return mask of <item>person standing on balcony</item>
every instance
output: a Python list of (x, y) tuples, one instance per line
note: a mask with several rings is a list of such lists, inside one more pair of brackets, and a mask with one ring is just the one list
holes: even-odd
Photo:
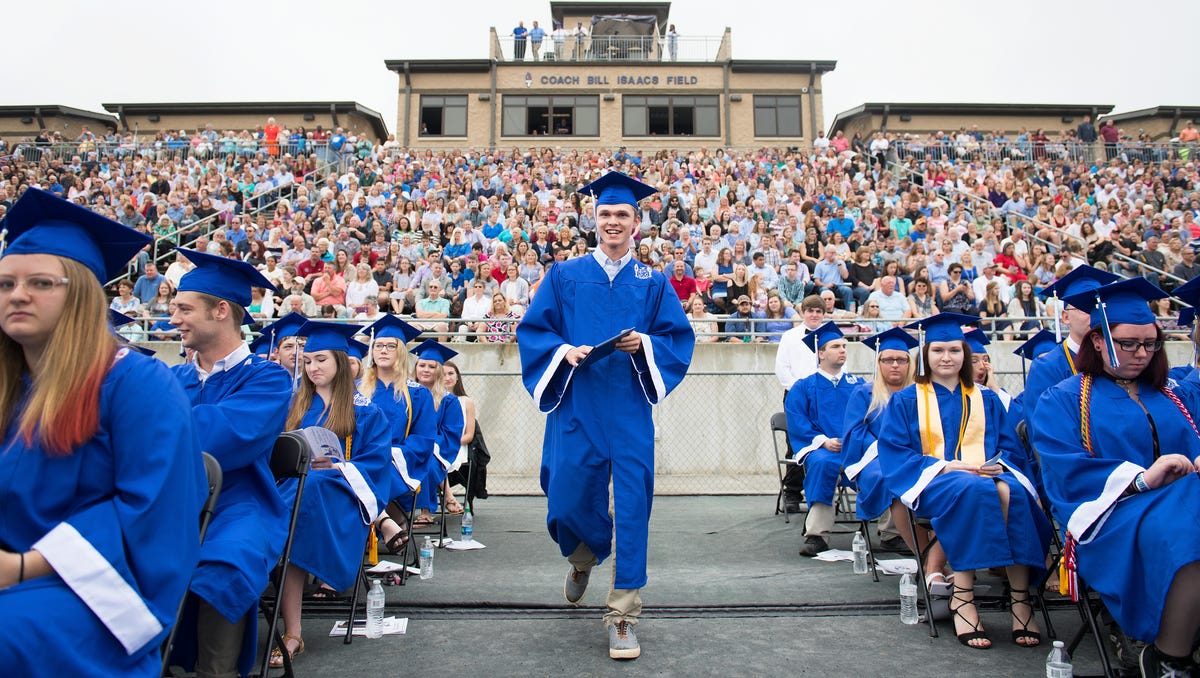
[(584, 56), (584, 46), (588, 36), (588, 30), (583, 26), (582, 21), (578, 21), (576, 27), (572, 33), (575, 38), (575, 47), (574, 60), (581, 60)]
[(552, 36), (555, 52), (555, 60), (560, 61), (564, 60), (567, 39), (569, 34), (561, 22), (555, 22)]
[(529, 33), (528, 29), (524, 27), (523, 21), (519, 21), (517, 27), (512, 30), (514, 48), (513, 53), (514, 60), (524, 60)]
[(678, 40), (679, 36), (674, 24), (670, 24), (666, 33), (666, 42), (669, 60), (673, 62), (677, 61), (678, 45)]
[(532, 56), (534, 61), (540, 61), (541, 46), (545, 36), (545, 31), (539, 25), (537, 21), (533, 21), (532, 26), (528, 34), (532, 49)]

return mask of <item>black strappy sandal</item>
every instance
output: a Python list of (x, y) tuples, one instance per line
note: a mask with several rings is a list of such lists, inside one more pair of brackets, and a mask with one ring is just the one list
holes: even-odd
[(391, 538), (385, 541), (384, 545), (390, 555), (399, 555), (404, 547), (409, 541), (408, 529), (390, 518), (386, 519), (394, 523), (398, 530)]
[[(962, 593), (973, 592), (973, 588), (969, 589), (952, 584), (952, 594), (950, 600), (950, 610), (952, 614), (971, 625), (972, 631), (961, 633), (956, 632), (956, 636), (961, 644), (970, 648), (984, 650), (991, 648), (991, 640), (984, 631), (980, 620), (972, 624), (965, 616), (960, 613), (960, 609), (968, 604), (974, 605), (974, 599), (967, 600), (958, 594)], [(988, 645), (972, 645), (971, 642), (982, 639), (988, 641)], [(954, 601), (958, 601), (962, 604), (953, 606)]]
[[(1042, 639), (1040, 632), (1030, 630), (1029, 625), (1033, 623), (1035, 615), (1033, 610), (1031, 598), (1028, 589), (1010, 589), (1011, 610), (1014, 621), (1022, 627), (1012, 631), (1012, 639), (1014, 644), (1023, 647), (1038, 647)], [(1029, 609), (1029, 615), (1023, 619), (1017, 614), (1016, 605), (1026, 605)], [(1015, 599), (1015, 594), (1024, 594), (1024, 600)], [(1022, 643), (1021, 640), (1032, 641)]]

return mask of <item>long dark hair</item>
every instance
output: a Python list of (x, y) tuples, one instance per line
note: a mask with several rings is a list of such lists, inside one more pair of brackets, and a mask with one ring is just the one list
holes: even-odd
[[(963, 383), (964, 387), (969, 388), (974, 386), (972, 358), (972, 351), (965, 340), (960, 342), (963, 350), (964, 360), (959, 372), (959, 380)], [(931, 383), (933, 378), (929, 358), (930, 342), (926, 342), (920, 349), (924, 367), (924, 374), (917, 374), (914, 378), (914, 382), (924, 384)]]
[[(1103, 333), (1101, 328), (1097, 327), (1089, 330), (1081, 342), (1079, 354), (1076, 359), (1076, 365), (1081, 373), (1097, 376), (1106, 375), (1103, 357), (1100, 352), (1104, 349), (1097, 350), (1094, 345), (1093, 337), (1099, 337), (1103, 342)], [(1147, 366), (1136, 379), (1147, 383), (1157, 390), (1166, 386), (1168, 377), (1169, 366), (1165, 348), (1152, 354)], [(1156, 339), (1162, 341), (1164, 336), (1161, 328), (1156, 326)], [(1110, 324), (1110, 331), (1120, 324)]]

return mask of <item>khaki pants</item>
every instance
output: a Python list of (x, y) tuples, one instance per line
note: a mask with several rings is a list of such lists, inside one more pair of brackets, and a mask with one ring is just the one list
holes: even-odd
[[(807, 515), (805, 523), (805, 536), (818, 536), (828, 539), (828, 534), (832, 531), (835, 520), (835, 512), (832, 506), (827, 504), (813, 504)], [(900, 535), (894, 524), (889, 507), (878, 519), (878, 529), (882, 539)]]
[[(614, 589), (610, 580), (610, 588), (606, 602), (608, 610), (604, 616), (605, 625), (609, 625), (617, 621), (628, 621), (635, 624), (642, 611), (642, 601), (640, 595), (640, 589)], [(568, 558), (569, 563), (578, 570), (590, 572), (599, 561), (586, 544), (581, 543)], [(614, 562), (613, 573), (615, 578), (615, 552), (613, 558)]]
[(196, 672), (197, 678), (238, 678), (238, 661), (242, 646), (247, 621), (245, 617), (235, 623), (231, 623), (206, 601), (199, 601), (197, 615), (198, 643), (197, 649)]

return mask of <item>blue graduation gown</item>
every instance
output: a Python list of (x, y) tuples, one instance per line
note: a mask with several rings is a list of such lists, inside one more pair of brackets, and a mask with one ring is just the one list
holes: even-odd
[(8, 676), (158, 676), (160, 667), (159, 645), (165, 638), (199, 557), (198, 515), (208, 492), (199, 447), (188, 411), (188, 401), (164, 364), (123, 348), (101, 385), (98, 434), (68, 455), (49, 455), (36, 438), (26, 445), (13, 421), (6, 432), (0, 463), (0, 547), (14, 551), (39, 550), (56, 572), (0, 591), (0, 616), (7, 628), (0, 636), (0, 665)]
[(1182, 365), (1170, 368), (1168, 373), (1168, 377), (1179, 383), (1189, 380), (1196, 380), (1200, 379), (1200, 372), (1192, 365)]
[(895, 496), (887, 487), (878, 459), (877, 448), (882, 408), (868, 416), (867, 412), (872, 398), (873, 386), (870, 382), (863, 382), (852, 391), (845, 406), (845, 415), (842, 427), (842, 459), (843, 469), (848, 479), (857, 485), (856, 508), (856, 517), (862, 520), (871, 520), (879, 517), (889, 508)]
[[(548, 498), (548, 530), (566, 557), (583, 541), (601, 562), (609, 555), (615, 527), (608, 511), (608, 486), (611, 475), (616, 531), (615, 589), (633, 589), (645, 585), (648, 523), (652, 503), (654, 446), (651, 408), (682, 381), (692, 356), (695, 338), (677, 297), (664, 276), (633, 260), (620, 270), (612, 282), (594, 257), (588, 256), (551, 265), (516, 332), (524, 383), (541, 411), (548, 413), (541, 470), (541, 485)], [(573, 368), (563, 359), (572, 346), (597, 345), (631, 326), (642, 336), (642, 349), (632, 355), (617, 351), (582, 368)]]
[[(388, 500), (379, 488), (390, 488), (392, 483), (391, 429), (383, 413), (364, 396), (355, 393), (355, 428), (348, 462), (336, 464), (334, 469), (310, 470), (301, 499), (290, 562), (340, 591), (353, 586), (362, 559), (370, 524), (381, 513)], [(325, 402), (315, 395), (312, 404), (301, 420), (300, 428), (323, 425)], [(288, 506), (294, 501), (298, 481), (290, 478), (279, 485), (279, 492)]]
[[(963, 571), (1013, 565), (1029, 565), (1035, 586), (1045, 575), (1045, 557), (1050, 539), (1050, 523), (1036, 500), (1036, 491), (1029, 478), (1024, 455), (1003, 405), (994, 391), (982, 390), (985, 420), (985, 453), (989, 459), (999, 451), (1004, 472), (996, 478), (1010, 486), (1010, 501), (1006, 525), (994, 479), (960, 471), (937, 474), (949, 461), (922, 455), (917, 409), (917, 385), (912, 385), (893, 395), (882, 414), (877, 448), (879, 459), (889, 489), (919, 516), (930, 519), (953, 569)], [(957, 445), (963, 407), (961, 385), (952, 391), (934, 384), (947, 454), (951, 454)]]
[(805, 467), (804, 491), (807, 504), (811, 507), (814, 503), (832, 504), (842, 467), (842, 455), (821, 447), (827, 440), (836, 439), (841, 435), (846, 406), (851, 393), (861, 381), (853, 375), (842, 374), (835, 385), (823, 371), (819, 371), (795, 383), (785, 396), (784, 407), (788, 424), (788, 435), (796, 457)]
[[(210, 604), (232, 623), (247, 615), (245, 642), (238, 662), (241, 674), (251, 671), (257, 647), (257, 602), (282, 552), (288, 525), (288, 510), (278, 492), (269, 464), (275, 441), (283, 429), (292, 395), (291, 378), (283, 367), (256, 356), (249, 356), (236, 365), (211, 375), (202, 384), (194, 364), (177, 365), (171, 368), (191, 402), (192, 417), (202, 450), (216, 457), (223, 470), (223, 487), (200, 554), (200, 561), (189, 590)], [(174, 662), (190, 669), (195, 657), (195, 614), (187, 614), (183, 621), (174, 652)]]
[[(1090, 434), (1095, 456), (1089, 456), (1082, 443), (1080, 403), (1081, 377), (1075, 377), (1045, 392), (1038, 407), (1042, 423), (1035, 432), (1034, 443), (1041, 456), (1045, 488), (1057, 521), (1077, 540), (1077, 570), (1086, 582), (1098, 592), (1126, 635), (1151, 643), (1157, 635), (1167, 591), (1179, 567), (1200, 560), (1200, 476), (1194, 473), (1163, 488), (1128, 497), (1121, 497), (1135, 476), (1153, 463), (1155, 432), (1161, 454), (1178, 453), (1193, 459), (1200, 455), (1200, 440), (1178, 408), (1162, 393), (1140, 384), (1139, 398), (1154, 422), (1154, 428), (1121, 386), (1102, 376), (1093, 381)], [(1194, 410), (1195, 391), (1178, 393), (1190, 410)]]
[[(1023, 393), (1022, 403), (1023, 413), (1030, 439), (1032, 441), (1033, 430), (1041, 420), (1037, 415), (1037, 409), (1042, 394), (1050, 388), (1074, 375), (1071, 365), (1067, 358), (1068, 349), (1065, 341), (1033, 361), (1029, 368)], [(1075, 360), (1078, 356), (1071, 352), (1070, 359)]]
[(417, 507), (433, 511), (439, 510), (439, 493), (441, 484), (445, 479), (459, 452), (465, 419), (461, 404), (455, 394), (445, 393), (436, 411), (437, 433), (435, 445), (425, 468), (421, 490), (418, 496)]
[(391, 449), (393, 465), (396, 471), (388, 487), (379, 489), (393, 499), (405, 496), (422, 480), (422, 471), (428, 463), (437, 435), (435, 414), (431, 395), (428, 389), (409, 379), (406, 384), (412, 404), (412, 419), (409, 425), (408, 405), (403, 392), (397, 393), (394, 386), (377, 381), (371, 400), (385, 415), (391, 430)]

